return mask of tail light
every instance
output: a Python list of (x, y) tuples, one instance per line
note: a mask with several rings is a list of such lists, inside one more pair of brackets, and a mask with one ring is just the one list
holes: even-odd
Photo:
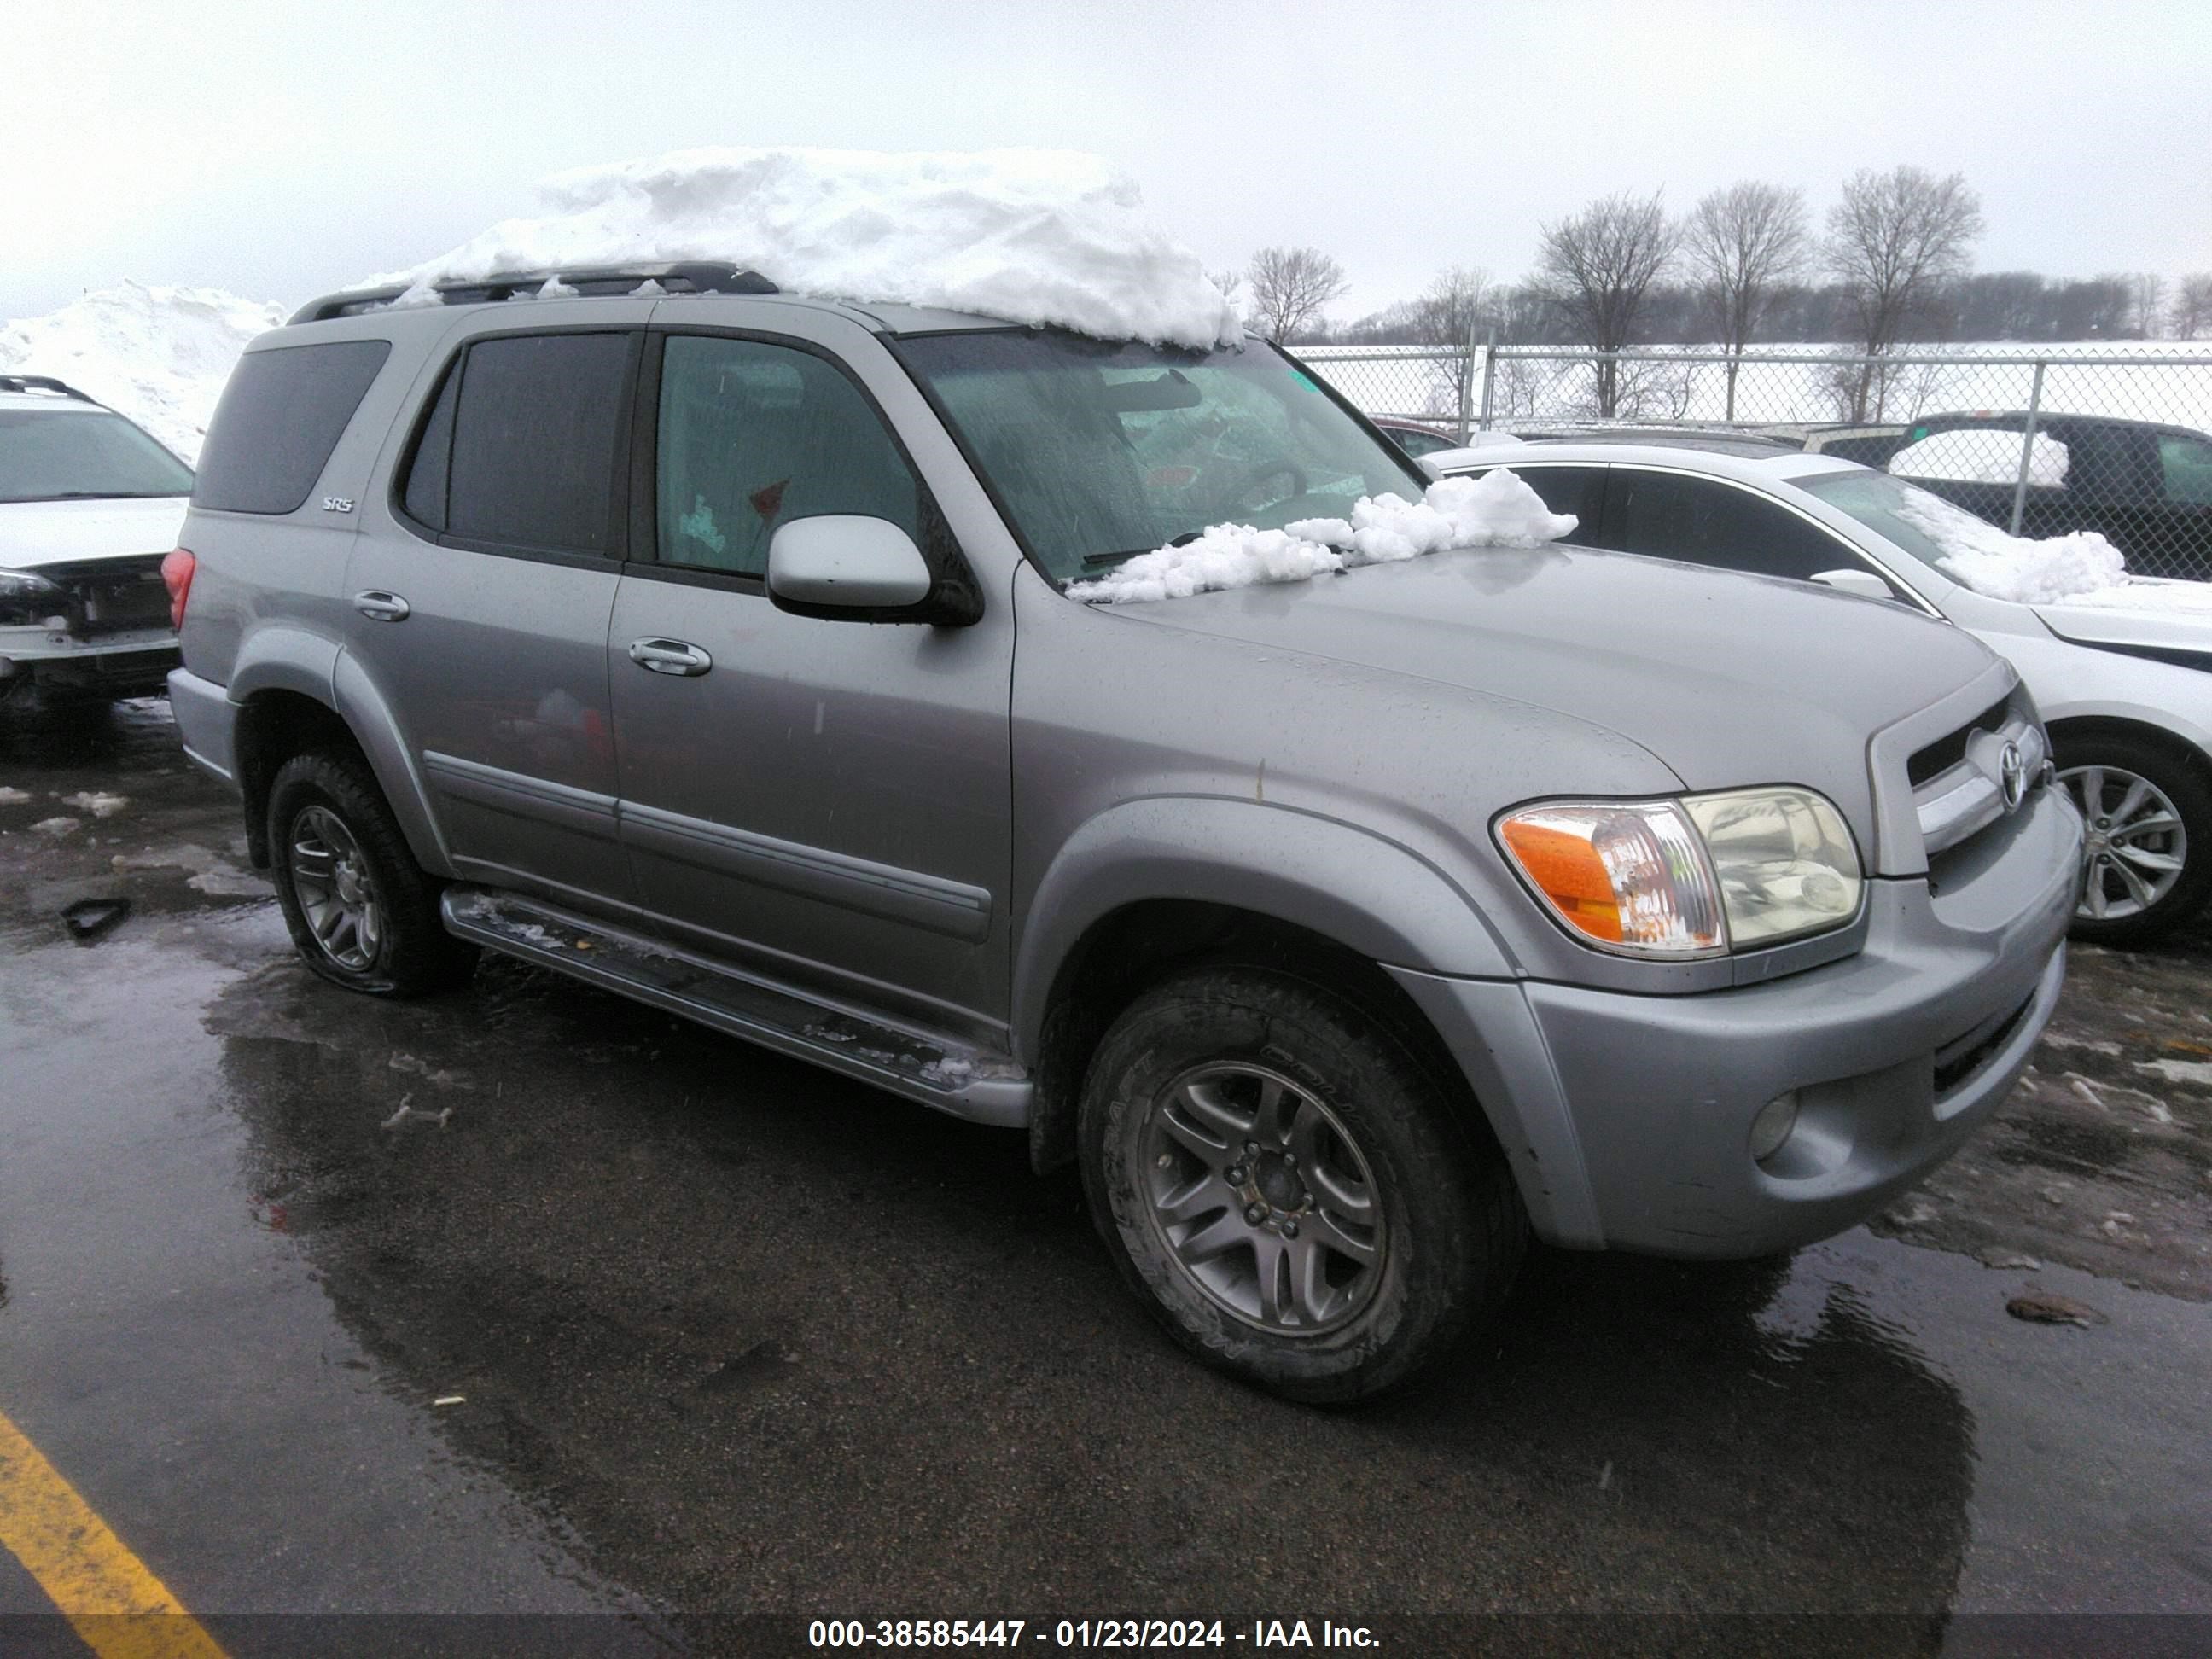
[(173, 627), (180, 630), (196, 568), (196, 557), (191, 551), (179, 547), (164, 556), (160, 568), (161, 578), (169, 596)]

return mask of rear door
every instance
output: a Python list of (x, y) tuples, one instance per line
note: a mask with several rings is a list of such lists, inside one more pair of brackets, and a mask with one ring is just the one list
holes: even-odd
[(784, 307), (761, 307), (761, 331), (658, 330), (648, 352), (644, 401), (654, 429), (650, 472), (641, 469), (635, 553), (621, 586), (607, 650), (621, 766), (622, 823), (643, 900), (671, 939), (777, 979), (985, 1040), (1000, 1040), (1005, 1012), (1011, 834), (1010, 701), (1013, 640), (1010, 606), (987, 604), (981, 620), (966, 628), (800, 617), (776, 609), (764, 589), (769, 542), (782, 524), (830, 514), (884, 518), (909, 533), (939, 569), (965, 570), (928, 481), (882, 411), (895, 407), (904, 422), (935, 421), (889, 354), (857, 325)]
[(641, 337), (635, 308), (563, 303), (562, 329), (515, 329), (508, 317), (484, 317), (449, 343), (396, 466), (388, 498), (370, 505), (348, 574), (347, 654), (373, 684), (399, 725), (458, 873), (599, 910), (627, 909), (633, 889), (615, 830), (616, 769), (608, 702), (605, 642), (625, 544), (629, 410)]

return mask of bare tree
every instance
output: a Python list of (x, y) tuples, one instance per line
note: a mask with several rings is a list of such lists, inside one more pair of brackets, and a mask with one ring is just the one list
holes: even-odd
[[(1828, 217), (1826, 264), (1844, 289), (1862, 349), (1870, 357), (1888, 350), (1915, 322), (1927, 316), (1946, 284), (1967, 270), (1973, 244), (1984, 229), (1978, 198), (1958, 172), (1939, 178), (1918, 167), (1901, 165), (1884, 173), (1864, 169), (1848, 180)], [(1864, 421), (1876, 380), (1870, 372), (1862, 372), (1849, 418)]]
[(2187, 274), (2179, 279), (2176, 295), (2172, 307), (2170, 320), (2175, 338), (2194, 340), (2201, 330), (2212, 329), (2212, 271)]
[(2127, 278), (2132, 312), (2131, 326), (2137, 337), (2148, 340), (2158, 337), (2165, 312), (2166, 283), (2162, 277), (2154, 273), (2138, 272)]
[(1243, 271), (1232, 270), (1208, 270), (1205, 275), (1232, 305), (1236, 305), (1244, 279)]
[(1269, 246), (1255, 254), (1247, 270), (1252, 296), (1251, 323), (1271, 341), (1282, 343), (1317, 326), (1326, 306), (1348, 290), (1349, 284), (1340, 263), (1316, 248)]
[(1452, 354), (1441, 359), (1435, 395), (1455, 420), (1470, 406), (1474, 343), (1480, 335), (1495, 327), (1498, 319), (1498, 292), (1486, 270), (1453, 265), (1439, 273), (1412, 305), (1413, 320), (1419, 341)]
[(1731, 359), (1726, 366), (1726, 420), (1734, 421), (1740, 357), (1750, 343), (1778, 284), (1796, 276), (1804, 264), (1808, 243), (1802, 190), (1754, 181), (1744, 181), (1705, 196), (1684, 224), (1685, 251), (1718, 325), (1719, 339)]
[[(1680, 242), (1680, 228), (1665, 216), (1661, 192), (1644, 199), (1623, 192), (1593, 201), (1575, 216), (1540, 227), (1539, 268), (1575, 338), (1601, 354), (1617, 353), (1628, 344), (1647, 291), (1670, 264)], [(1598, 412), (1604, 418), (1614, 415), (1620, 385), (1619, 363), (1604, 357), (1595, 364)]]

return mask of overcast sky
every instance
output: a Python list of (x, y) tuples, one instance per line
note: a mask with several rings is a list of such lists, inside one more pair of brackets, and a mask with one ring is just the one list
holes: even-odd
[(1528, 268), (1540, 222), (1609, 191), (1663, 188), (1674, 206), (1747, 176), (1802, 185), (1820, 213), (1852, 170), (1905, 161), (1965, 174), (1983, 196), (1989, 228), (1977, 263), (2060, 275), (2212, 270), (2212, 4), (1850, 0), (1826, 5), (1435, 0), (1413, 4), (1007, 0), (777, 0), (775, 5), (386, 0), (374, 6), (20, 0), (9, 6), (0, 110), (0, 319), (39, 313), (127, 276), (291, 302), (441, 251), (500, 217), (533, 210), (532, 183), (552, 171), (704, 144), (795, 144), (884, 149), (1073, 148), (1104, 153), (1137, 177), (1154, 212), (1215, 267), (1239, 265), (1261, 245), (1312, 243), (1341, 259), (1355, 286), (1332, 313), (1346, 319), (1413, 295), (1443, 265), (1474, 264), (1510, 280)]

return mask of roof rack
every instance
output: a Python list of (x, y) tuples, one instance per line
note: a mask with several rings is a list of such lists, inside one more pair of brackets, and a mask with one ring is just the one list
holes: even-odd
[[(444, 305), (466, 305), (531, 296), (552, 278), (585, 295), (618, 298), (649, 279), (672, 293), (775, 294), (777, 285), (757, 272), (722, 262), (677, 262), (605, 267), (585, 267), (512, 273), (485, 280), (441, 282), (432, 286)], [(307, 303), (288, 320), (294, 325), (360, 314), (388, 306), (409, 290), (404, 284), (336, 292)]]
[(97, 403), (89, 395), (55, 377), (33, 374), (0, 374), (0, 392), (21, 393), (36, 390), (53, 392), (70, 398), (91, 404)]

